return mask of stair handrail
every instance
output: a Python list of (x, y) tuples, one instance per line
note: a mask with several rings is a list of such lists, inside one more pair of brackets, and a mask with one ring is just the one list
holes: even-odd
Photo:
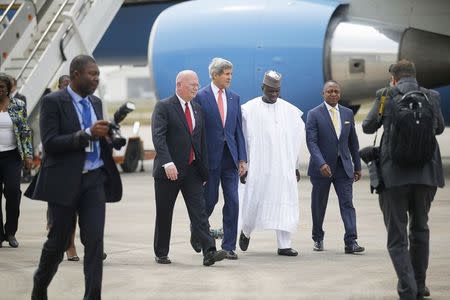
[(53, 18), (43, 34), (36, 45), (32, 51), (30, 55), (17, 76), (17, 81), (21, 80), (23, 74), (34, 57), (38, 49), (48, 34), (51, 28), (63, 11), (66, 5), (68, 4), (69, 0), (65, 0), (63, 4), (59, 9), (56, 14)]
[(0, 24), (2, 24), (3, 20), (6, 18), (7, 14), (12, 7), (15, 3), (18, 0), (12, 0), (6, 9), (3, 13), (1, 17), (0, 18)]

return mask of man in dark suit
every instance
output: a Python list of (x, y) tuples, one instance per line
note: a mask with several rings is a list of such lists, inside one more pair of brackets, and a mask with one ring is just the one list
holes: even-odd
[[(432, 158), (423, 165), (419, 166), (410, 165), (406, 167), (402, 167), (393, 160), (390, 154), (391, 134), (393, 120), (394, 104), (408, 92), (421, 90), (416, 79), (416, 71), (413, 62), (402, 60), (390, 67), (390, 71), (393, 76), (393, 87), (388, 88), (387, 97), (383, 100), (379, 94), (371, 110), (362, 124), (363, 131), (370, 134), (375, 133), (382, 125), (384, 129), (380, 150), (380, 160), (381, 177), (384, 186), (379, 194), (379, 200), (387, 231), (387, 247), (398, 278), (397, 290), (401, 299), (415, 299), (430, 296), (430, 292), (426, 285), (426, 272), (428, 267), (429, 253), (429, 239), (428, 214), (437, 189), (444, 186), (444, 180), (441, 156), (437, 142)], [(434, 130), (435, 135), (441, 134), (445, 129), (443, 116), (440, 106), (440, 96), (438, 92), (431, 90), (424, 90), (432, 105)], [(421, 148), (431, 145), (416, 145)], [(384, 102), (384, 110), (379, 107)], [(409, 225), (409, 235), (407, 231)]]
[(194, 239), (200, 241), (204, 253), (203, 265), (209, 266), (225, 258), (226, 251), (216, 251), (214, 239), (210, 236), (208, 218), (205, 209), (205, 203), (203, 195), (203, 185), (208, 179), (208, 167), (205, 134), (205, 122), (202, 111), (199, 105), (191, 101), (195, 96), (198, 90), (198, 78), (196, 73), (186, 69), (178, 74), (176, 80), (176, 95), (160, 101), (156, 105), (152, 117), (152, 137), (156, 153), (154, 161), (153, 174), (155, 181), (156, 216), (154, 242), (155, 259), (157, 263), (164, 264), (172, 263), (168, 257), (173, 213), (176, 198), (181, 189), (184, 198), (191, 223)]
[(244, 175), (246, 171), (246, 151), (242, 128), (242, 118), (240, 102), (240, 97), (229, 89), (232, 76), (232, 63), (222, 58), (214, 58), (209, 65), (209, 74), (212, 82), (200, 90), (194, 100), (202, 107), (205, 117), (209, 170), (209, 179), (204, 189), (206, 204), (206, 211), (210, 217), (218, 200), (220, 183), (221, 183), (224, 197), (223, 218), (223, 234), (222, 249), (227, 250), (227, 259), (237, 259), (238, 255), (234, 252), (236, 246), (239, 209), (238, 184), (239, 177)]
[(329, 81), (324, 84), (323, 93), (324, 102), (308, 112), (306, 126), (306, 136), (307, 144), (310, 154), (308, 173), (313, 186), (311, 196), (311, 206), (313, 223), (312, 234), (315, 251), (322, 251), (324, 234), (322, 227), (324, 219), (331, 183), (333, 183), (338, 198), (341, 216), (344, 223), (345, 231), (344, 241), (345, 245), (344, 252), (350, 254), (364, 251), (363, 247), (359, 246), (357, 242), (356, 215), (352, 200), (352, 190), (353, 182), (359, 180), (361, 176), (361, 164), (359, 154), (359, 144), (355, 129), (353, 112), (349, 109), (338, 104), (341, 93), (340, 85), (334, 81)]
[(48, 208), (52, 217), (52, 225), (49, 231), (47, 240), (44, 244), (38, 268), (34, 275), (32, 299), (47, 299), (47, 288), (56, 272), (66, 250), (73, 230), (73, 216), (78, 212), (81, 240), (85, 248), (84, 264), (85, 286), (84, 299), (101, 299), (103, 240), (105, 217), (105, 202), (116, 202), (122, 198), (122, 186), (120, 177), (112, 156), (112, 149), (108, 141), (108, 122), (102, 119), (102, 103), (100, 99), (92, 95), (98, 86), (99, 78), (99, 70), (94, 58), (84, 55), (79, 55), (73, 59), (70, 65), (70, 73), (71, 83), (67, 88), (47, 95), (42, 100), (40, 123), (40, 130), (44, 153), (45, 153), (32, 198), (48, 202)]

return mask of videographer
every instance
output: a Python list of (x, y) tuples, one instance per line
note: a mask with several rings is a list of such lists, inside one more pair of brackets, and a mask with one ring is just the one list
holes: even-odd
[[(368, 134), (374, 133), (383, 125), (384, 130), (380, 150), (380, 163), (381, 175), (384, 186), (379, 195), (380, 206), (383, 213), (385, 225), (387, 229), (387, 247), (398, 278), (397, 290), (401, 299), (420, 299), (431, 295), (425, 283), (429, 257), (429, 239), (428, 214), (437, 189), (444, 186), (444, 181), (440, 151), (435, 136), (442, 133), (444, 129), (444, 122), (440, 106), (439, 93), (419, 87), (416, 77), (416, 71), (413, 63), (406, 60), (401, 60), (389, 69), (393, 77), (393, 86), (388, 88), (386, 98), (384, 102), (384, 109), (380, 110), (382, 96), (379, 94), (371, 110), (362, 124), (363, 131)], [(401, 131), (407, 133), (400, 136)], [(407, 230), (409, 224), (409, 236)]]
[(43, 247), (38, 268), (33, 279), (32, 299), (47, 299), (47, 289), (63, 258), (64, 251), (67, 249), (73, 228), (72, 222), (74, 215), (78, 212), (81, 240), (85, 248), (84, 266), (85, 284), (84, 299), (101, 299), (103, 241), (105, 218), (105, 202), (116, 202), (122, 198), (122, 186), (120, 177), (112, 156), (112, 148), (108, 138), (109, 122), (103, 120), (101, 99), (92, 95), (99, 84), (99, 69), (94, 59), (86, 55), (79, 55), (72, 60), (70, 66), (70, 85), (65, 89), (46, 95), (42, 101), (40, 124), (41, 139), (43, 144), (44, 157), (33, 195), (33, 199), (47, 201), (52, 218), (52, 225), (48, 234), (48, 238)]

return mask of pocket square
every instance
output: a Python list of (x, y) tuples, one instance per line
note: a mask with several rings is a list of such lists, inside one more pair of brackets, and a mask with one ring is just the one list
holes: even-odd
[(350, 121), (345, 121), (344, 124), (346, 125), (350, 124)]

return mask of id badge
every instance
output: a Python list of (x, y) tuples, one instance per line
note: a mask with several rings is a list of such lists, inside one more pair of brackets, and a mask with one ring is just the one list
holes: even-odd
[(85, 148), (85, 152), (87, 152), (92, 153), (94, 150), (94, 146), (93, 141), (89, 141), (89, 143)]

